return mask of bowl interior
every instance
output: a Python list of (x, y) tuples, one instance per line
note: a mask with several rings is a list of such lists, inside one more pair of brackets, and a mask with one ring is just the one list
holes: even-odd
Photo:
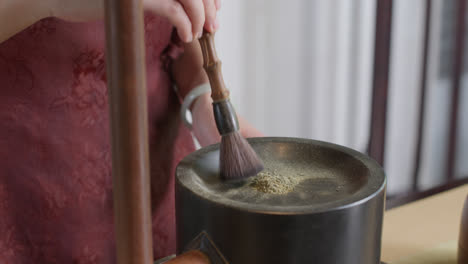
[[(178, 181), (197, 195), (228, 206), (234, 206), (247, 210), (275, 212), (298, 212), (338, 208), (366, 198), (376, 192), (385, 185), (385, 177), (380, 167), (366, 156), (353, 150), (336, 145), (312, 140), (287, 138), (256, 138), (249, 140), (252, 146), (263, 161), (265, 166), (264, 175), (275, 175), (274, 179), (267, 177), (260, 181), (254, 177), (239, 182), (225, 182), (219, 178), (219, 145), (214, 145), (200, 150), (190, 155), (181, 162), (177, 171)], [(281, 178), (279, 182), (273, 180)], [(259, 182), (263, 187), (259, 188)]]

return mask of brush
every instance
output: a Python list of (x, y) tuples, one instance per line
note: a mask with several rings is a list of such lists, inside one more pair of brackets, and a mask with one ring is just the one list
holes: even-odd
[(226, 87), (223, 78), (221, 70), (221, 62), (217, 56), (214, 43), (214, 34), (205, 31), (199, 40), (202, 51), (204, 62), (203, 66), (208, 76), (212, 92), (213, 106), (214, 116), (217, 128), (221, 136), (220, 151), (220, 175), (223, 180), (240, 180), (255, 175), (264, 169), (263, 163), (245, 138), (239, 133), (239, 123), (234, 108), (229, 99), (229, 91)]

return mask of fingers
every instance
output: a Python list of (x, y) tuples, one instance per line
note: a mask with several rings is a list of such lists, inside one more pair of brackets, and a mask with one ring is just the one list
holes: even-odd
[(174, 25), (181, 40), (185, 42), (191, 42), (193, 39), (192, 27), (192, 23), (184, 8), (181, 3), (175, 0), (161, 1), (157, 0), (157, 1), (151, 0), (153, 1), (145, 1), (145, 8), (153, 12), (158, 15), (166, 18)]
[(219, 25), (216, 15), (217, 10), (220, 8), (221, 2), (220, 0), (144, 0), (145, 8), (160, 16), (167, 18), (176, 28), (180, 39), (185, 42), (191, 42), (193, 39), (201, 37), (204, 28), (210, 32), (216, 31)]
[(179, 1), (183, 6), (192, 24), (192, 29), (193, 37), (196, 38), (202, 37), (201, 36), (203, 32), (203, 26), (205, 23), (205, 9), (203, 0), (179, 0)]
[(217, 10), (215, 2), (215, 0), (203, 0), (205, 11), (204, 10), (205, 14), (206, 20), (205, 18), (204, 28), (210, 32), (214, 32), (217, 28), (218, 27), (218, 23), (216, 19), (216, 14)]
[(216, 11), (217, 9), (218, 11), (221, 7), (221, 0), (215, 0)]

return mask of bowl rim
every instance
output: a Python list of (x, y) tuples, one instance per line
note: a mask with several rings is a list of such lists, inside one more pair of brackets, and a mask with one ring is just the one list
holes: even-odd
[[(375, 197), (383, 192), (385, 194), (387, 179), (382, 167), (374, 160), (368, 156), (351, 148), (328, 142), (304, 138), (286, 137), (258, 137), (246, 139), (252, 144), (256, 144), (264, 142), (293, 143), (311, 144), (316, 146), (323, 147), (342, 152), (351, 156), (361, 162), (369, 171), (369, 179), (360, 190), (352, 194), (348, 198), (344, 199), (322, 203), (318, 205), (278, 206), (262, 204), (254, 204), (226, 198), (203, 190), (194, 181), (194, 177), (198, 177), (193, 168), (192, 164), (200, 158), (208, 153), (219, 149), (219, 143), (204, 147), (186, 156), (177, 166), (175, 171), (176, 177), (176, 186), (181, 187), (193, 195), (199, 198), (210, 202), (222, 207), (228, 207), (233, 209), (255, 213), (281, 215), (296, 215), (327, 212), (336, 210), (340, 210), (359, 205)], [(180, 190), (176, 187), (176, 196)]]

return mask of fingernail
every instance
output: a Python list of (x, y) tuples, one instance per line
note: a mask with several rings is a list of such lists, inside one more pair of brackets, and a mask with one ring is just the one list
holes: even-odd
[(186, 42), (192, 42), (193, 40), (193, 36), (192, 35), (188, 35), (187, 39), (186, 37)]
[(193, 38), (196, 39), (200, 39), (202, 35), (202, 32), (197, 32), (199, 33), (194, 34)]
[(209, 23), (208, 28), (211, 33), (214, 33), (219, 26), (219, 23), (216, 18), (215, 22), (213, 22)]

